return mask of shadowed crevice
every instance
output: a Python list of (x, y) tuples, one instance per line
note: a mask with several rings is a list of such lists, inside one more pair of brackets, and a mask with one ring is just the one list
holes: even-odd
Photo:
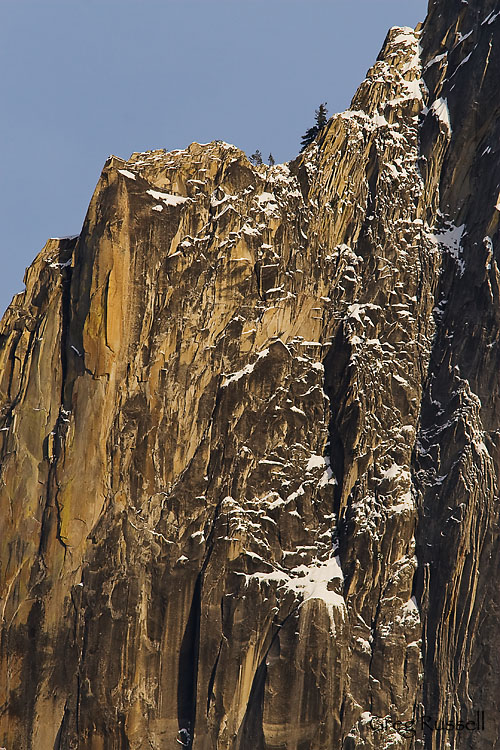
[(191, 748), (194, 729), (196, 710), (196, 690), (199, 654), (202, 577), (202, 572), (199, 573), (195, 584), (190, 611), (181, 645), (179, 658), (177, 698), (178, 710), (179, 740), (186, 747)]

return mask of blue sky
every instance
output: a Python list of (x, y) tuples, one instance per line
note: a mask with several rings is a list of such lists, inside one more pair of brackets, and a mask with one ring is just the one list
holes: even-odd
[(183, 148), (193, 141), (206, 142), (220, 137), (250, 153), (259, 147), (265, 156), (271, 151), (277, 161), (286, 161), (299, 153), (301, 135), (313, 123), (314, 111), (320, 102), (327, 101), (330, 114), (345, 109), (367, 70), (375, 60), (390, 26), (415, 25), (425, 17), (427, 0), (0, 0), (0, 63), (4, 72), (0, 85), (2, 108), (0, 127), (4, 152), (0, 177), (0, 216), (1, 236), (0, 315), (22, 285), (23, 272), (49, 237), (78, 233), (103, 163), (111, 152), (126, 158), (133, 152), (158, 147)]

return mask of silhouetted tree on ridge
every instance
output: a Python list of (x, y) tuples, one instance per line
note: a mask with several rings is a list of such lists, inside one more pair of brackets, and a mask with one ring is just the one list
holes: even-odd
[(318, 109), (315, 110), (315, 125), (309, 128), (303, 136), (301, 142), (301, 152), (309, 145), (313, 142), (321, 130), (328, 122), (328, 111), (326, 107), (327, 101), (319, 105)]

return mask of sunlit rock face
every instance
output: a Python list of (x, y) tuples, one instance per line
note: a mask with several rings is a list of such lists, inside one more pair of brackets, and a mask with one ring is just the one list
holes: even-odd
[(498, 328), (500, 321), (498, 256), (500, 15), (493, 2), (435, 1), (421, 29), (393, 28), (348, 111), (332, 117), (314, 144), (289, 165), (252, 167), (243, 152), (222, 142), (135, 154), (127, 162), (112, 156), (105, 165), (79, 238), (49, 241), (25, 275), (26, 291), (13, 298), (0, 329), (0, 638), (0, 744), (11, 750), (155, 750), (182, 745), (197, 750), (499, 749), (500, 664), (498, 502), (499, 421)]

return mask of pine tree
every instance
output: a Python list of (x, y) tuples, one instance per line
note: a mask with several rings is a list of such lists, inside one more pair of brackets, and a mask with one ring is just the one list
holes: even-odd
[(327, 124), (328, 120), (327, 116), (328, 112), (325, 101), (325, 103), (320, 104), (319, 108), (315, 110), (315, 125), (309, 128), (303, 136), (301, 142), (301, 152), (311, 143), (315, 140), (321, 129)]
[(303, 136), (301, 142), (301, 152), (310, 144), (314, 141), (319, 131), (318, 126), (313, 126), (309, 128)]
[(320, 104), (319, 108), (315, 110), (315, 117), (316, 125), (320, 131), (327, 123), (328, 119), (328, 111), (326, 107), (327, 102), (323, 102), (325, 103)]
[(268, 157), (268, 164), (271, 166), (275, 165), (275, 160), (271, 152)]
[(249, 158), (251, 163), (255, 165), (262, 165), (263, 162), (261, 150), (257, 149), (256, 150)]

